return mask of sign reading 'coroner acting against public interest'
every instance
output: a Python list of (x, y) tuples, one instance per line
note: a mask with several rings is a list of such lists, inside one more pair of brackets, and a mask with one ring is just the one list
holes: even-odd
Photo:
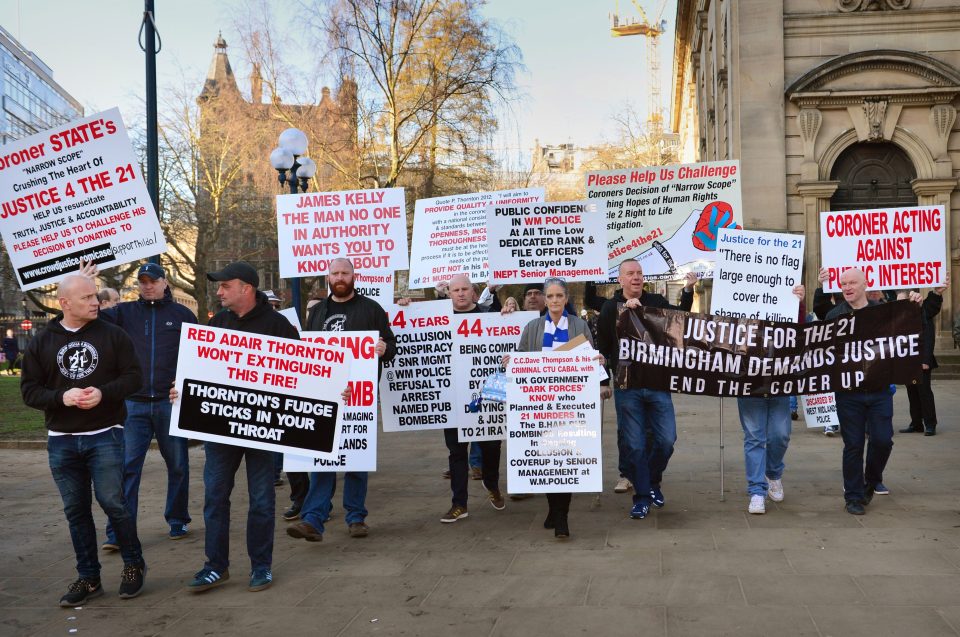
[(829, 274), (822, 289), (827, 292), (838, 292), (840, 275), (849, 268), (858, 267), (864, 272), (868, 289), (876, 290), (933, 287), (941, 286), (945, 275), (946, 251), (944, 206), (918, 206), (910, 208), (820, 212), (822, 264)]
[(170, 433), (177, 436), (277, 452), (334, 457), (338, 449), (343, 407), (341, 394), (346, 389), (351, 369), (349, 357), (339, 348), (288, 339), (184, 323), (182, 327), (175, 385), (180, 393), (171, 415)]
[(115, 108), (2, 146), (0, 152), (0, 231), (21, 288), (27, 290), (54, 283), (78, 269), (80, 260), (91, 260), (102, 266), (109, 267), (140, 260), (166, 251), (165, 241), (118, 109)]

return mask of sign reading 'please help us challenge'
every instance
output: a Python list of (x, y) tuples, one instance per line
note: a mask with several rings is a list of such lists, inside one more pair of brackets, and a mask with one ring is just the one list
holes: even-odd
[(109, 110), (2, 146), (0, 152), (0, 231), (21, 288), (27, 290), (54, 283), (78, 269), (80, 260), (91, 260), (102, 266), (111, 267), (143, 259), (166, 251), (165, 241), (118, 109)]
[(170, 433), (177, 436), (284, 453), (333, 456), (338, 448), (340, 427), (343, 420), (342, 392), (346, 389), (350, 373), (350, 359), (341, 348), (218, 328), (184, 324), (182, 328), (175, 386), (180, 391), (171, 416)]

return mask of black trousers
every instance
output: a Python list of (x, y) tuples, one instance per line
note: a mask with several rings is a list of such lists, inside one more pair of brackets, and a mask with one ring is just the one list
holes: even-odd
[(937, 420), (935, 401), (931, 385), (932, 369), (925, 369), (923, 373), (921, 382), (915, 385), (907, 385), (911, 426), (917, 429), (922, 429), (924, 425), (936, 426)]
[(560, 514), (564, 515), (568, 514), (572, 497), (572, 493), (547, 493), (546, 495), (550, 512), (555, 515)]
[[(458, 428), (445, 428), (444, 433), (444, 439), (449, 452), (448, 460), (451, 477), (452, 502), (454, 506), (467, 507), (467, 501), (469, 473), (468, 453), (469, 443), (462, 443), (458, 441)], [(482, 454), (482, 468), (483, 484), (488, 490), (495, 491), (499, 490), (499, 471), (502, 440), (479, 442)]]
[(290, 485), (291, 493), (290, 499), (294, 505), (302, 507), (310, 486), (309, 474), (300, 472), (287, 472), (287, 477)]

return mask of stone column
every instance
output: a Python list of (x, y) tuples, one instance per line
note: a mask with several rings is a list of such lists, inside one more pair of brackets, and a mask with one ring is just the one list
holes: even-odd
[(960, 289), (957, 285), (960, 272), (960, 249), (958, 249), (958, 239), (951, 220), (951, 212), (950, 195), (957, 186), (958, 181), (955, 177), (946, 179), (916, 179), (911, 184), (921, 206), (943, 206), (945, 211), (944, 220), (944, 229), (946, 245), (947, 265), (950, 273), (951, 285), (945, 293), (943, 307), (935, 322), (939, 339), (938, 345), (940, 349), (949, 349), (946, 344), (952, 344), (952, 324), (954, 316), (954, 308), (960, 307)]
[(804, 222), (804, 233), (806, 238), (805, 251), (806, 276), (803, 282), (807, 289), (808, 308), (811, 308), (812, 293), (815, 288), (819, 287), (818, 274), (822, 262), (819, 237), (820, 227), (820, 212), (830, 210), (830, 199), (835, 192), (839, 185), (840, 181), (804, 181), (797, 184), (797, 190), (802, 199)]

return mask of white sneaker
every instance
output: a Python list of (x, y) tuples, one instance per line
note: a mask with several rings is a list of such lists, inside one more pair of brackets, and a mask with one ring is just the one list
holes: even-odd
[(838, 431), (838, 426), (825, 426), (823, 434), (828, 437), (834, 437)]
[(784, 492), (781, 480), (768, 480), (768, 495), (773, 502), (782, 502), (784, 498)]
[(614, 489), (614, 493), (625, 493), (633, 488), (631, 481), (625, 477), (621, 476), (617, 482)]
[(748, 512), (751, 514), (765, 514), (765, 500), (764, 496), (758, 495), (752, 495), (749, 503)]

